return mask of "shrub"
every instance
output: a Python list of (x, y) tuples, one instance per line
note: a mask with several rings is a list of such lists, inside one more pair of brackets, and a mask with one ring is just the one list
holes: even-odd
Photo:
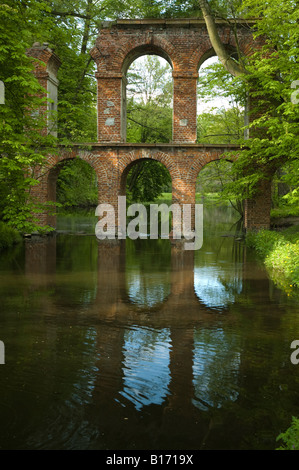
[(293, 416), (291, 426), (283, 433), (282, 433), (277, 437), (277, 441), (282, 440), (283, 444), (279, 447), (278, 446), (277, 450), (299, 450), (299, 419)]
[(0, 250), (2, 250), (8, 248), (21, 241), (21, 236), (18, 231), (9, 226), (3, 222), (0, 222)]

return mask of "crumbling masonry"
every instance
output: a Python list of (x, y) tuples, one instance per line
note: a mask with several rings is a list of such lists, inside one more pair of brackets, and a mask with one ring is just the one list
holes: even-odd
[[(98, 179), (98, 203), (108, 203), (114, 205), (117, 215), (118, 196), (125, 195), (126, 178), (132, 166), (142, 159), (152, 159), (161, 162), (169, 171), (172, 181), (172, 202), (182, 204), (195, 204), (196, 179), (200, 171), (207, 163), (221, 158), (226, 151), (236, 149), (236, 145), (196, 145), (197, 131), (197, 81), (199, 68), (204, 61), (215, 54), (210, 42), (204, 21), (200, 19), (150, 19), (148, 20), (121, 20), (104, 24), (90, 53), (97, 66), (96, 76), (98, 91), (97, 113), (98, 131), (98, 142), (89, 144), (89, 151), (80, 150), (75, 144), (71, 150), (61, 148), (58, 155), (49, 155), (47, 167), (42, 169), (38, 176), (40, 183), (35, 189), (35, 195), (41, 201), (55, 200), (56, 182), (59, 171), (58, 163), (76, 157), (82, 158), (94, 168)], [(172, 68), (173, 84), (173, 130), (172, 141), (167, 144), (126, 143), (126, 76), (128, 68), (135, 59), (146, 54), (154, 54), (166, 59)], [(226, 22), (218, 21), (217, 26), (221, 39), (231, 54), (236, 53), (237, 44), (244, 55), (249, 54), (261, 45), (254, 40), (252, 32), (253, 23), (242, 21), (237, 22), (235, 35)], [(254, 200), (246, 201), (245, 208), (244, 225), (245, 229), (255, 229), (268, 228), (270, 223), (271, 189), (268, 181)], [(36, 70), (38, 78), (55, 103), (57, 99), (57, 72), (59, 65), (59, 60), (47, 46), (36, 45), (27, 53), (43, 61), (44, 67), (38, 66)], [(40, 218), (42, 226), (48, 224), (55, 227), (55, 218), (45, 212)]]

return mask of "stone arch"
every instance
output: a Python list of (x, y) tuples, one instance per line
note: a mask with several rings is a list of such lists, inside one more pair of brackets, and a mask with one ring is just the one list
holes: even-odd
[[(172, 64), (173, 72), (173, 127), (172, 143), (195, 143), (197, 139), (197, 121), (196, 117), (197, 87), (198, 69), (202, 60), (214, 54), (205, 23), (203, 19), (136, 19), (134, 20), (118, 20), (103, 26), (94, 46), (90, 52), (97, 65), (96, 75), (98, 83), (98, 142), (126, 142), (125, 127), (126, 117), (123, 112), (124, 107), (125, 73), (132, 59), (146, 53), (155, 53), (167, 59)], [(237, 47), (246, 55), (257, 48), (262, 40), (253, 38), (252, 29), (255, 21), (241, 20), (236, 22), (234, 32), (227, 21), (218, 20), (216, 25), (222, 42), (234, 55)]]
[[(197, 69), (200, 74), (200, 69), (207, 60), (213, 57), (217, 58), (217, 54), (212, 47), (207, 49), (203, 52), (199, 50), (198, 51), (199, 54), (195, 53), (194, 56), (194, 60), (197, 64)], [(224, 46), (226, 50), (232, 58), (239, 59), (239, 53), (243, 58), (247, 54), (240, 48), (238, 48), (234, 45), (230, 43), (226, 43)], [(244, 126), (248, 124), (249, 120), (249, 97), (247, 93), (245, 93), (245, 87), (244, 90), (244, 96), (245, 100), (244, 113), (244, 123), (243, 121)], [(246, 130), (244, 135), (248, 135), (249, 130)], [(198, 89), (199, 94), (201, 89)], [(218, 58), (219, 64), (220, 62)], [(215, 96), (217, 97), (217, 93)]]
[(127, 87), (128, 83), (127, 76), (128, 68), (132, 65), (134, 61), (143, 56), (154, 55), (164, 59), (168, 63), (172, 70), (173, 70), (172, 54), (173, 56), (172, 46), (167, 43), (164, 48), (163, 42), (160, 38), (154, 37), (150, 44), (142, 42), (135, 47), (130, 48), (128, 47), (123, 51), (123, 55), (117, 59), (118, 66), (121, 64), (122, 83), (121, 116), (121, 132), (123, 141), (127, 141)]
[[(97, 156), (92, 153), (84, 151), (79, 151), (73, 148), (72, 150), (67, 150), (61, 151), (57, 154), (48, 156), (47, 160), (47, 164), (42, 170), (39, 175), (35, 175), (40, 182), (41, 183), (33, 188), (33, 193), (38, 196), (38, 199), (42, 202), (56, 202), (56, 186), (58, 177), (63, 165), (70, 161), (77, 159), (83, 160), (94, 169), (97, 179), (99, 185), (106, 181), (108, 177), (105, 167), (98, 162)], [(49, 212), (45, 212), (39, 216), (42, 222), (53, 227), (56, 227), (56, 215), (54, 215)]]
[(215, 151), (207, 151), (207, 149), (204, 153), (203, 151), (202, 154), (196, 157), (192, 163), (187, 174), (187, 179), (195, 188), (196, 180), (200, 171), (209, 163), (215, 161), (220, 160), (225, 158), (225, 156), (220, 150), (219, 152)]
[[(168, 62), (173, 70), (173, 62), (170, 54), (163, 48), (159, 44), (155, 44), (155, 40), (152, 44), (142, 44), (137, 46), (132, 49), (130, 49), (127, 53), (122, 59), (121, 72), (126, 75), (129, 68), (132, 63), (138, 58), (144, 55), (155, 55), (160, 57), (164, 59)], [(160, 42), (162, 41), (157, 41)], [(171, 53), (172, 55), (172, 50)]]
[[(150, 43), (145, 39), (145, 43), (140, 37), (140, 44), (136, 45), (127, 44), (123, 49), (121, 57), (116, 58), (118, 68), (121, 63), (122, 85), (121, 114), (122, 125), (121, 123), (122, 134), (122, 138), (125, 142), (127, 138), (126, 132), (127, 126), (127, 72), (132, 63), (140, 57), (150, 55), (154, 55), (163, 58), (170, 66), (173, 71), (173, 65), (172, 58), (174, 53), (172, 45), (155, 35)], [(136, 42), (138, 42), (138, 35)]]
[(143, 160), (154, 160), (164, 165), (169, 172), (172, 182), (176, 179), (180, 178), (180, 170), (178, 166), (172, 158), (167, 154), (161, 151), (152, 152), (147, 149), (136, 149), (126, 154), (124, 157), (120, 159), (118, 164), (119, 180), (119, 195), (125, 195), (125, 189), (126, 179), (129, 172), (134, 165), (135, 164)]
[[(203, 51), (201, 46), (195, 50), (190, 59), (190, 61), (195, 67), (197, 71), (198, 71), (205, 61), (212, 57), (217, 57), (217, 55), (213, 47), (210, 47)], [(238, 53), (237, 48), (233, 45), (229, 43), (224, 44), (224, 46), (227, 51), (230, 55), (231, 57), (236, 58), (238, 57)], [(242, 50), (240, 52), (243, 54)]]

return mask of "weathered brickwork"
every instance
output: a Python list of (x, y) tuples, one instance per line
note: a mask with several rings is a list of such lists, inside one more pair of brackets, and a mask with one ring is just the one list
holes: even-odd
[[(94, 46), (90, 52), (97, 65), (98, 97), (98, 117), (99, 129), (98, 138), (99, 142), (118, 142), (125, 141), (125, 123), (120, 124), (125, 115), (122, 109), (125, 105), (125, 84), (127, 70), (132, 62), (138, 57), (145, 54), (156, 54), (166, 59), (172, 67), (173, 73), (173, 143), (196, 143), (196, 119), (197, 111), (196, 106), (197, 98), (196, 81), (199, 67), (206, 59), (214, 54), (204, 20), (158, 20), (120, 20), (115, 23), (108, 23), (100, 32)], [(218, 25), (220, 38), (231, 53), (236, 52), (236, 40), (243, 54), (248, 54), (260, 45), (254, 40), (248, 23), (241, 22), (237, 24), (236, 37), (228, 24), (220, 21)], [(113, 103), (110, 120), (106, 117), (107, 101)]]
[[(88, 162), (94, 169), (98, 179), (99, 196), (98, 203), (108, 203), (113, 205), (117, 214), (118, 196), (125, 195), (126, 179), (129, 171), (136, 162), (145, 159), (151, 159), (161, 162), (169, 171), (172, 181), (172, 203), (187, 204), (195, 204), (196, 179), (201, 169), (210, 162), (222, 158), (223, 154), (237, 146), (211, 145), (196, 145), (196, 122), (197, 80), (199, 67), (206, 59), (214, 54), (204, 22), (200, 20), (181, 20), (122, 20), (104, 25), (91, 52), (97, 66), (96, 76), (98, 87), (98, 143), (89, 144), (91, 150), (81, 150), (75, 144), (71, 150), (60, 149), (57, 155), (49, 155), (47, 167), (36, 171), (40, 184), (32, 189), (40, 201), (55, 201), (56, 183), (61, 164), (69, 159), (80, 158)], [(173, 139), (169, 144), (126, 144), (126, 73), (131, 63), (138, 57), (145, 54), (156, 54), (166, 59), (173, 68)], [(223, 42), (232, 54), (236, 49), (236, 40), (244, 54), (251, 54), (260, 43), (255, 42), (249, 24), (240, 22), (237, 26), (236, 37), (225, 22), (218, 22), (219, 34)], [(269, 185), (264, 187), (255, 201), (247, 201), (245, 209), (245, 228), (263, 228), (269, 226), (269, 207), (270, 189)], [(35, 48), (28, 53), (43, 60), (46, 66), (50, 60), (49, 51), (43, 49), (42, 53)], [(36, 69), (37, 76), (47, 91), (47, 68)], [(42, 225), (49, 224), (55, 227), (55, 217), (45, 213), (40, 218)]]
[[(59, 153), (54, 155), (49, 155), (47, 166), (37, 170), (36, 177), (41, 183), (33, 188), (37, 196), (42, 202), (55, 201), (56, 181), (62, 164), (70, 159), (79, 158), (84, 160), (92, 166), (97, 176), (99, 192), (98, 200), (99, 204), (109, 203), (113, 205), (117, 216), (118, 196), (125, 195), (126, 178), (133, 165), (142, 160), (147, 159), (155, 160), (163, 164), (169, 171), (172, 182), (172, 202), (180, 204), (195, 204), (195, 197), (196, 179), (200, 170), (207, 164), (221, 158), (224, 153), (239, 147), (235, 145), (217, 145), (175, 144), (171, 145), (165, 144), (118, 144), (112, 145), (99, 143), (93, 145), (90, 150), (82, 150), (78, 147), (73, 146), (72, 150), (65, 150), (61, 149)], [(44, 213), (41, 220), (43, 224), (47, 223), (55, 227), (55, 217)]]
[(42, 44), (36, 43), (27, 51), (27, 55), (33, 59), (34, 69), (35, 76), (38, 78), (40, 85), (45, 89), (44, 93), (41, 92), (40, 97), (43, 98), (48, 98), (44, 105), (40, 107), (39, 112), (42, 115), (46, 117), (47, 125), (43, 130), (43, 134), (50, 133), (57, 136), (56, 121), (58, 94), (58, 87), (59, 83), (57, 76), (58, 71), (61, 64), (60, 60), (54, 52), (49, 48), (47, 43)]

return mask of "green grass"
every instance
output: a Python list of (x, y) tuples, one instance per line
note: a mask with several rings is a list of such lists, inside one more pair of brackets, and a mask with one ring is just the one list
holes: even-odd
[(271, 219), (283, 218), (288, 217), (299, 217), (299, 207), (297, 206), (291, 206), (285, 205), (287, 206), (283, 206), (271, 210)]
[(17, 231), (3, 222), (0, 222), (0, 250), (6, 249), (11, 247), (22, 240), (22, 238), (18, 231)]
[[(204, 198), (204, 203), (219, 204), (229, 204), (228, 200), (223, 200), (222, 194), (220, 193), (206, 193), (204, 194), (196, 193), (196, 201), (200, 201), (201, 202), (203, 196)], [(162, 193), (159, 197), (156, 202), (158, 203), (161, 202), (167, 202), (171, 203), (172, 199), (172, 193)]]
[(259, 232), (249, 232), (246, 237), (246, 241), (247, 245), (255, 249), (262, 259), (269, 270), (271, 276), (277, 285), (290, 295), (299, 295), (299, 226), (293, 226), (281, 231), (262, 230)]

